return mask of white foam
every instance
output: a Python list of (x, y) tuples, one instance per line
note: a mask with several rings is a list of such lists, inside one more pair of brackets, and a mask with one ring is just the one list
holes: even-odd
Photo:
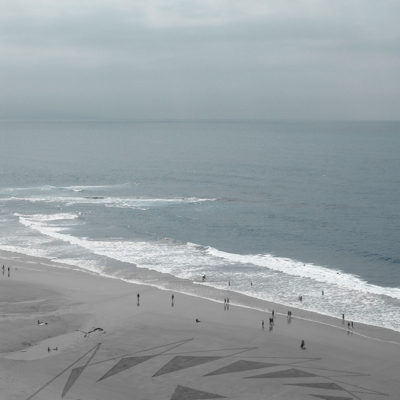
[(47, 185), (42, 185), (44, 186), (24, 187), (10, 187), (0, 188), (0, 193), (10, 193), (17, 192), (30, 191), (28, 192), (35, 191), (50, 191), (55, 189), (56, 188), (55, 186)]
[[(131, 241), (117, 240), (99, 241), (76, 237), (68, 233), (66, 222), (71, 224), (80, 223), (77, 214), (58, 213), (51, 216), (39, 214), (29, 215), (17, 215), (21, 224), (51, 238), (85, 249), (89, 257), (94, 254), (116, 260), (137, 265), (139, 267), (169, 274), (176, 277), (196, 281), (205, 272), (207, 276), (207, 285), (222, 289), (228, 289), (227, 282), (231, 279), (232, 285), (229, 289), (251, 296), (293, 306), (299, 306), (309, 310), (337, 316), (346, 311), (353, 320), (400, 330), (400, 317), (399, 308), (400, 290), (396, 288), (386, 288), (368, 284), (356, 276), (327, 268), (267, 254), (257, 255), (243, 255), (225, 252), (211, 247), (206, 247), (191, 243), (181, 243), (166, 239), (161, 241)], [(79, 266), (92, 272), (111, 275), (123, 279), (131, 279), (131, 273), (128, 267), (119, 266), (105, 272), (98, 262), (80, 259)], [(62, 255), (71, 253), (71, 249), (63, 248), (58, 261), (78, 265), (75, 258), (66, 259)], [(304, 294), (304, 301), (300, 306), (297, 301), (298, 294)], [(252, 287), (249, 283), (250, 279), (257, 284)], [(321, 288), (325, 289), (325, 296), (321, 296)], [(63, 225), (57, 226), (57, 219)]]
[[(58, 188), (69, 190), (71, 190), (75, 192), (81, 192), (87, 190), (109, 189), (112, 189), (126, 186), (131, 185), (127, 183), (123, 183), (121, 184), (100, 185), (82, 185), (62, 186)], [(136, 186), (136, 183), (132, 183), (135, 184)]]
[(79, 214), (72, 213), (68, 213), (46, 214), (41, 214), (25, 215), (17, 213), (15, 213), (12, 215), (20, 217), (20, 222), (24, 224), (25, 221), (25, 224), (28, 220), (40, 222), (41, 221), (47, 221), (68, 220), (74, 220), (78, 218), (79, 218)]
[(98, 254), (126, 262), (133, 262), (145, 268), (155, 269), (160, 272), (179, 272), (182, 277), (190, 277), (191, 269), (203, 266), (207, 268), (226, 265), (238, 266), (260, 267), (274, 271), (278, 271), (288, 275), (303, 278), (309, 278), (316, 282), (338, 286), (351, 290), (357, 290), (364, 293), (371, 293), (389, 296), (400, 300), (400, 288), (387, 288), (367, 283), (358, 277), (341, 271), (311, 264), (306, 264), (296, 260), (274, 256), (270, 254), (254, 255), (243, 255), (225, 252), (211, 247), (205, 247), (190, 243), (184, 244), (171, 241), (146, 242), (118, 241), (95, 241), (79, 238), (63, 233), (64, 227), (49, 225), (45, 222), (66, 219), (77, 219), (80, 215), (69, 213), (61, 213), (59, 214), (47, 215), (37, 214), (29, 216), (19, 215), (21, 223), (46, 235), (61, 240), (83, 247)]
[(47, 203), (61, 203), (68, 206), (82, 204), (94, 204), (103, 205), (107, 207), (124, 208), (140, 209), (144, 210), (150, 207), (158, 207), (167, 205), (180, 204), (184, 203), (191, 204), (216, 201), (218, 199), (212, 198), (182, 197), (170, 198), (146, 198), (114, 197), (92, 196), (83, 197), (73, 196), (41, 196), (19, 197), (13, 197), (3, 198), (0, 201), (6, 202), (15, 201), (24, 201), (34, 203), (40, 202)]
[(207, 252), (211, 255), (225, 260), (232, 263), (250, 264), (256, 266), (262, 267), (282, 272), (289, 275), (314, 279), (316, 282), (334, 284), (352, 290), (356, 290), (368, 293), (373, 293), (381, 295), (386, 295), (400, 300), (400, 289), (396, 288), (386, 288), (379, 286), (370, 284), (355, 275), (349, 274), (337, 269), (328, 268), (287, 258), (278, 257), (271, 254), (251, 255), (243, 255), (224, 252), (208, 246)]
[[(132, 184), (125, 183), (121, 184), (97, 185), (81, 185), (63, 186), (43, 185), (39, 186), (15, 187), (10, 187), (0, 188), (0, 193), (27, 192), (33, 192), (37, 191), (42, 192), (53, 192), (59, 190), (65, 190), (75, 192), (81, 192), (87, 190), (112, 189), (120, 187), (128, 186)], [(137, 183), (131, 183), (134, 185)]]

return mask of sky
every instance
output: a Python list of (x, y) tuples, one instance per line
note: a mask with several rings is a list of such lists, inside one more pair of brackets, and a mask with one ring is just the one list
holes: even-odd
[(400, 0), (109, 0), (0, 0), (0, 120), (50, 119), (55, 120), (219, 119), (337, 119), (400, 120)]

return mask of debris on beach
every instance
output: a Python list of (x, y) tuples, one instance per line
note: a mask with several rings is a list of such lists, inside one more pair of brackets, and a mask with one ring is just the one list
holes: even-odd
[(100, 327), (97, 327), (87, 332), (86, 331), (78, 330), (78, 331), (83, 333), (85, 338), (89, 336), (90, 334), (95, 332), (104, 334), (105, 332), (105, 330), (104, 329)]

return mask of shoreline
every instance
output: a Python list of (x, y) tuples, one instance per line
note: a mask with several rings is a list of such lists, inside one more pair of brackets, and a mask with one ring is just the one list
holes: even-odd
[[(274, 310), (276, 315), (287, 318), (287, 310), (294, 311), (293, 318), (300, 319), (311, 323), (324, 325), (348, 333), (347, 324), (350, 320), (345, 319), (344, 321), (339, 317), (334, 316), (262, 299), (244, 294), (233, 290), (217, 288), (200, 282), (194, 282), (184, 279), (174, 277), (171, 275), (150, 270), (151, 273), (166, 275), (172, 277), (171, 282), (186, 282), (186, 286), (193, 287), (200, 290), (198, 293), (172, 288), (165, 287), (147, 282), (138, 281), (100, 273), (72, 265), (50, 260), (46, 258), (38, 257), (10, 251), (0, 250), (0, 255), (1, 259), (7, 259), (7, 255), (12, 260), (17, 260), (24, 263), (40, 264), (47, 267), (79, 272), (105, 279), (109, 279), (123, 282), (129, 285), (140, 286), (147, 286), (165, 292), (175, 292), (187, 296), (213, 302), (221, 305), (225, 296), (229, 297), (232, 306), (239, 307), (267, 314)], [(356, 321), (353, 320), (355, 327), (352, 331), (352, 333), (372, 340), (381, 341), (400, 345), (400, 332), (392, 329)], [(398, 336), (397, 340), (392, 339), (393, 335)]]

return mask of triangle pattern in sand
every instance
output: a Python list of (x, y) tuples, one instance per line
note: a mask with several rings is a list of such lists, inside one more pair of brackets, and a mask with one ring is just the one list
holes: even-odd
[(63, 390), (61, 397), (64, 397), (69, 390), (79, 377), (85, 368), (84, 366), (80, 366), (82, 367), (73, 368), (68, 378), (67, 382), (64, 387)]
[(341, 397), (326, 395), (311, 394), (311, 396), (321, 399), (326, 400), (353, 400), (353, 398), (349, 397)]
[(187, 400), (208, 399), (225, 398), (227, 397), (216, 394), (197, 390), (187, 387), (178, 385), (175, 390), (170, 400)]
[(222, 358), (223, 357), (209, 356), (177, 356), (172, 359), (154, 374), (153, 377), (176, 371), (187, 368), (195, 366)]
[(102, 343), (98, 343), (97, 345), (82, 356), (79, 360), (91, 353), (92, 353), (84, 365), (79, 367), (73, 368), (63, 389), (61, 396), (63, 398), (71, 388), (83, 372), (87, 366), (96, 354), (99, 349)]
[(124, 371), (135, 366), (148, 360), (154, 357), (156, 355), (150, 355), (146, 356), (126, 357), (121, 359), (109, 370), (99, 379), (98, 378), (98, 382), (107, 378), (114, 375)]
[(331, 382), (326, 382), (324, 383), (302, 383), (286, 384), (288, 385), (297, 386), (314, 388), (332, 390), (344, 390), (343, 388), (335, 383)]
[(247, 377), (244, 379), (261, 378), (289, 378), (310, 377), (316, 377), (317, 375), (301, 370), (293, 368), (281, 371), (277, 371), (263, 374), (254, 376)]
[(203, 376), (208, 376), (224, 374), (228, 373), (239, 372), (257, 369), (271, 367), (275, 366), (279, 366), (279, 364), (276, 364), (259, 362), (243, 360), (240, 360), (218, 369)]

